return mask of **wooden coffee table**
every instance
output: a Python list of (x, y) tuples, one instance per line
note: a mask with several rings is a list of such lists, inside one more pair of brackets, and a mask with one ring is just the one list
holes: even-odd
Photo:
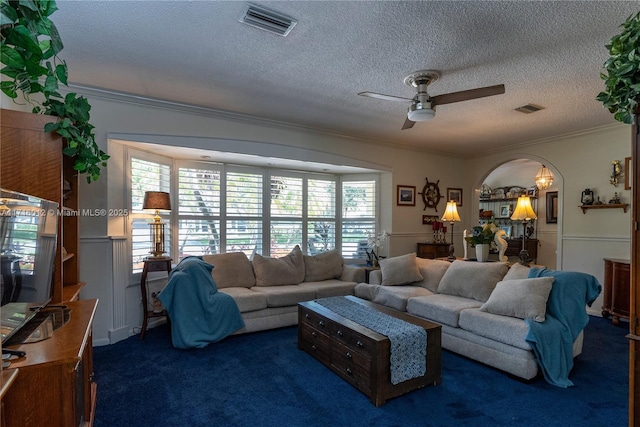
[(351, 296), (346, 296), (351, 300), (424, 328), (427, 333), (426, 372), (424, 376), (418, 377), (393, 385), (390, 380), (390, 341), (387, 337), (339, 315), (314, 301), (298, 303), (298, 347), (310, 354), (341, 377), (367, 395), (375, 406), (381, 406), (389, 399), (428, 385), (438, 385), (441, 381), (441, 325), (374, 303)]

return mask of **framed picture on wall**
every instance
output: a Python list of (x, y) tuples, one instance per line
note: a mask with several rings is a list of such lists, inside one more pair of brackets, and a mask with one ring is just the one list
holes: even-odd
[(397, 206), (415, 206), (416, 186), (397, 185)]
[(457, 206), (459, 206), (459, 207), (463, 205), (462, 194), (462, 189), (460, 188), (447, 188), (447, 201), (455, 201)]
[(546, 223), (551, 224), (556, 224), (558, 219), (558, 191), (546, 192)]
[(422, 224), (428, 225), (432, 225), (434, 223), (439, 221), (440, 219), (440, 217), (436, 215), (422, 215)]
[(511, 216), (511, 206), (509, 205), (502, 205), (500, 206), (499, 217), (502, 218), (507, 218)]

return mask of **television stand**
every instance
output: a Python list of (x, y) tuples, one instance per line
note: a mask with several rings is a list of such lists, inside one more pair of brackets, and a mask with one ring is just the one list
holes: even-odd
[(9, 346), (37, 342), (51, 337), (54, 332), (68, 321), (70, 316), (70, 310), (64, 306), (48, 306), (43, 308), (28, 322), (15, 333), (3, 346)]

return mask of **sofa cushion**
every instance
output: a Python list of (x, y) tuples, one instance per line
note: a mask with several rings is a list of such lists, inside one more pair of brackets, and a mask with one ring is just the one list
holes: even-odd
[(256, 286), (250, 290), (261, 293), (265, 295), (267, 299), (267, 307), (281, 307), (295, 305), (300, 302), (312, 300), (314, 299), (316, 294), (315, 290), (311, 288), (307, 288), (297, 285), (283, 285), (279, 286)]
[(445, 273), (451, 265), (451, 262), (443, 260), (416, 258), (416, 262), (419, 270), (424, 280), (413, 283), (413, 285), (422, 287), (427, 289), (436, 294), (440, 282)]
[(336, 249), (330, 251), (324, 252), (313, 256), (303, 255), (305, 273), (304, 282), (315, 282), (323, 280), (339, 278), (342, 274), (344, 262), (342, 256)]
[(315, 298), (323, 298), (337, 296), (353, 295), (356, 282), (351, 282), (334, 279), (308, 282), (306, 281), (299, 284), (298, 287), (312, 289), (315, 293)]
[(249, 288), (255, 286), (256, 280), (251, 263), (244, 252), (231, 252), (229, 253), (202, 256), (202, 260), (214, 266), (212, 275), (219, 289), (231, 287), (238, 287)]
[(295, 285), (303, 281), (305, 276), (305, 269), (302, 251), (297, 244), (292, 251), (284, 257), (276, 258), (265, 257), (255, 253), (252, 261), (256, 279), (256, 286), (264, 286)]
[(406, 311), (408, 300), (413, 297), (422, 296), (433, 295), (433, 292), (423, 287), (412, 285), (400, 285), (391, 287), (387, 286), (380, 286), (379, 290), (372, 300), (373, 302), (402, 311)]
[(502, 280), (507, 280), (524, 279), (528, 278), (530, 268), (519, 263), (516, 263), (511, 266), (506, 274)]
[(499, 262), (475, 262), (456, 260), (451, 265), (445, 273), (438, 287), (438, 293), (475, 299), (482, 302), (486, 302), (497, 283), (503, 279), (509, 267), (507, 263)]
[(404, 255), (380, 260), (380, 265), (382, 276), (382, 286), (402, 285), (423, 280), (423, 278), (417, 266), (415, 253), (411, 253)]
[(552, 287), (554, 281), (554, 277), (541, 277), (539, 278), (532, 278), (500, 281), (496, 286), (489, 298), (480, 308), (481, 311), (524, 319), (531, 319), (537, 322), (545, 322), (546, 306)]
[(478, 308), (483, 304), (473, 299), (441, 294), (434, 294), (427, 296), (421, 296), (410, 298), (407, 303), (406, 311), (411, 314), (442, 324), (448, 325), (454, 327), (458, 327), (460, 312), (469, 308)]
[(241, 313), (260, 310), (267, 308), (267, 298), (265, 294), (253, 291), (244, 287), (229, 287), (222, 289), (219, 291), (232, 296)]
[(461, 312), (459, 318), (459, 327), (480, 336), (484, 337), (509, 345), (525, 350), (531, 350), (530, 346), (526, 341), (526, 337), (529, 329), (525, 321), (518, 318), (493, 314), (476, 309), (468, 309)]

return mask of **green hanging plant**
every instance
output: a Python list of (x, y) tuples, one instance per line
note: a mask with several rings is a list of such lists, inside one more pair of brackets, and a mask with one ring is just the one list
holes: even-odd
[(620, 34), (614, 36), (606, 46), (611, 56), (604, 64), (605, 73), (599, 74), (605, 82), (606, 89), (598, 94), (596, 99), (601, 102), (613, 114), (615, 119), (621, 122), (629, 124), (633, 123), (634, 114), (639, 114), (640, 90), (640, 11), (634, 16), (629, 16), (621, 26), (623, 29)]
[(7, 77), (0, 84), (0, 90), (9, 97), (15, 100), (21, 94), (25, 101), (33, 106), (32, 112), (60, 117), (58, 121), (45, 124), (44, 132), (54, 132), (64, 138), (66, 145), (62, 152), (74, 159), (74, 169), (87, 176), (87, 182), (91, 183), (99, 178), (101, 167), (106, 167), (109, 156), (101, 150), (95, 141), (94, 126), (90, 124), (90, 106), (86, 98), (70, 93), (63, 97), (58, 91), (60, 84), (67, 86), (67, 64), (58, 57), (63, 45), (57, 30), (50, 17), (58, 9), (55, 0), (2, 0), (0, 10), (0, 62), (4, 65), (0, 73)]

